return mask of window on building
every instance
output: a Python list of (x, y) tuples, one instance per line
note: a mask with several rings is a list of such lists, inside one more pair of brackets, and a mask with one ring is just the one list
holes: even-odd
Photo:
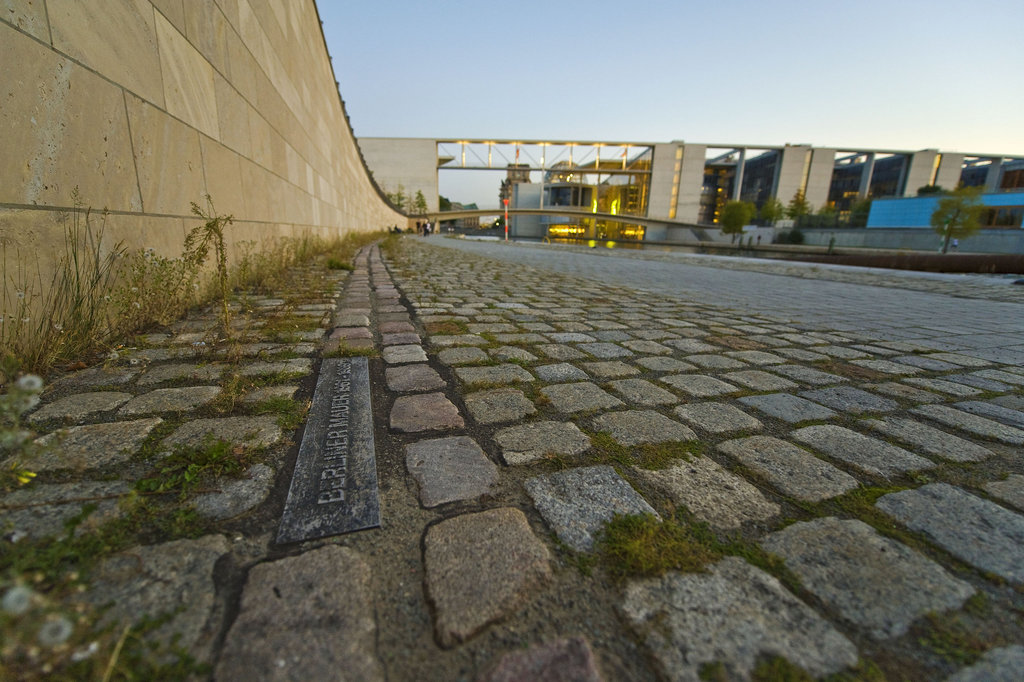
[(1024, 206), (1009, 206), (1005, 207), (995, 207), (988, 210), (982, 220), (981, 223), (983, 227), (996, 228), (1020, 228), (1024, 219)]

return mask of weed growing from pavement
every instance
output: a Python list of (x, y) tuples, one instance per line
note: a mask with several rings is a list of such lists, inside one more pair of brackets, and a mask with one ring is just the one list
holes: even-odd
[(751, 682), (811, 682), (814, 678), (801, 668), (781, 656), (760, 659), (751, 672)]
[(292, 398), (281, 396), (267, 399), (256, 403), (252, 408), (252, 413), (256, 415), (272, 414), (277, 416), (277, 425), (284, 431), (292, 431), (299, 427), (304, 421), (310, 406), (308, 402), (298, 401)]
[(441, 321), (425, 323), (424, 327), (426, 333), (433, 335), (461, 335), (469, 333), (467, 323), (459, 321)]
[(590, 434), (592, 448), (584, 456), (590, 464), (616, 464), (624, 466), (638, 466), (645, 469), (664, 469), (684, 461), (690, 461), (693, 457), (702, 455), (706, 445), (699, 441), (648, 443), (643, 443), (633, 446), (620, 445), (608, 432)]
[(326, 261), (326, 267), (331, 270), (335, 270), (354, 271), (354, 266), (350, 263), (348, 263), (333, 257), (329, 257)]
[(298, 372), (282, 372), (251, 376), (245, 376), (233, 371), (231, 374), (226, 375), (221, 384), (222, 391), (214, 400), (206, 405), (205, 409), (212, 414), (220, 416), (234, 413), (245, 396), (261, 388), (283, 384), (294, 380), (303, 378), (306, 374)]
[[(179, 257), (160, 256), (152, 248), (129, 252), (121, 245), (104, 238), (104, 221), (95, 224), (91, 210), (84, 207), (76, 188), (72, 193), (74, 209), (59, 215), (64, 229), (64, 248), (49, 276), (41, 260), (10, 246), (10, 240), (0, 238), (0, 276), (3, 288), (0, 302), (0, 355), (19, 359), (21, 370), (43, 374), (55, 365), (88, 362), (107, 352), (119, 339), (154, 325), (165, 325), (202, 301), (218, 300), (223, 330), (230, 331), (230, 291), (268, 293), (283, 284), (285, 270), (327, 252), (337, 260), (348, 262), (360, 247), (380, 238), (380, 233), (361, 233), (326, 239), (307, 234), (296, 238), (268, 240), (257, 251), (252, 242), (239, 245), (241, 255), (233, 265), (228, 262), (224, 230), (232, 217), (216, 215), (211, 203), (206, 211), (193, 204), (197, 216), (206, 222), (190, 231)], [(211, 248), (216, 254), (212, 284), (204, 284), (202, 269)], [(0, 380), (4, 384), (15, 378), (4, 375)]]
[(323, 353), (322, 358), (377, 357), (378, 353), (375, 347), (352, 347), (340, 342), (337, 347)]
[(962, 665), (969, 665), (975, 662), (989, 649), (1002, 643), (988, 638), (983, 638), (969, 631), (963, 624), (958, 616), (949, 614), (928, 613), (926, 619), (925, 633), (919, 638), (918, 643), (946, 660)]
[(260, 331), (261, 336), (265, 338), (269, 335), (277, 333), (311, 331), (321, 329), (321, 324), (319, 318), (308, 316), (295, 315), (290, 313), (282, 313), (268, 317)]
[(706, 565), (720, 558), (719, 554), (696, 538), (689, 528), (670, 518), (661, 520), (651, 514), (639, 515), (616, 515), (605, 526), (598, 539), (599, 555), (601, 564), (612, 579), (621, 582), (629, 578), (659, 576), (670, 570), (686, 572), (703, 572)]
[(198, 268), (205, 264), (211, 245), (215, 253), (215, 274), (222, 329), (222, 333), (228, 337), (231, 333), (228, 279), (229, 277), (224, 229), (233, 222), (233, 215), (220, 216), (216, 214), (211, 198), (206, 197), (208, 207), (205, 211), (196, 203), (191, 203), (192, 213), (206, 222), (192, 229), (186, 236), (184, 244), (184, 259)]
[(885, 674), (872, 660), (861, 659), (853, 668), (822, 678), (823, 682), (886, 682), (887, 678)]
[(698, 672), (699, 679), (705, 682), (729, 682), (729, 676), (724, 664), (718, 660), (714, 662), (702, 664)]
[[(124, 246), (104, 240), (105, 216), (98, 226), (94, 225), (90, 209), (84, 208), (76, 187), (72, 192), (73, 210), (58, 215), (63, 227), (64, 242), (51, 278), (44, 283), (43, 267), (37, 253), (33, 269), (30, 256), (17, 249), (10, 254), (7, 239), (0, 240), (0, 272), (4, 294), (0, 302), (0, 349), (4, 357), (17, 359), (22, 370), (41, 373), (58, 361), (77, 359), (92, 352), (110, 336), (108, 317), (110, 296), (114, 291), (120, 260), (125, 254)], [(14, 377), (0, 377), (7, 382)]]
[(200, 486), (222, 476), (239, 477), (253, 460), (256, 450), (233, 445), (208, 433), (200, 446), (177, 445), (171, 454), (161, 460), (156, 466), (154, 476), (140, 480), (135, 488), (141, 492), (166, 493), (177, 493), (180, 501), (184, 501)]

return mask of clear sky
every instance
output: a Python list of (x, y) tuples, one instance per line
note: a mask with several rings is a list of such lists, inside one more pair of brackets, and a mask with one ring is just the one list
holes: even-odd
[[(585, 140), (759, 144), (807, 143), (817, 146), (916, 149), (1024, 155), (1024, 0), (844, 0), (617, 1), (603, 0), (435, 0), (317, 0), (327, 43), (356, 136)], [(450, 198), (470, 202), (473, 196)]]

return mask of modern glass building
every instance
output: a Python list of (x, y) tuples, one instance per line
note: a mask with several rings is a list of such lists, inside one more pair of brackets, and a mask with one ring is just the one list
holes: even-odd
[[(707, 144), (678, 141), (663, 143), (529, 140), (434, 140), (373, 138), (359, 141), (368, 164), (383, 187), (400, 181), (409, 194), (421, 189), (430, 202), (438, 193), (438, 175), (449, 170), (481, 170), (503, 173), (501, 197), (509, 199), (512, 208), (534, 208), (546, 215), (518, 215), (512, 225), (521, 237), (600, 238), (642, 239), (646, 233), (642, 225), (628, 220), (629, 215), (679, 225), (716, 227), (727, 201), (748, 200), (759, 207), (773, 198), (787, 205), (799, 192), (814, 212), (823, 211), (840, 226), (867, 214), (867, 200), (915, 197), (919, 188), (931, 185), (951, 189), (960, 184), (985, 187), (989, 194), (1024, 190), (1024, 156), (939, 151), (817, 147), (807, 144), (761, 145)], [(1013, 223), (1011, 213), (995, 213), (994, 224)]]

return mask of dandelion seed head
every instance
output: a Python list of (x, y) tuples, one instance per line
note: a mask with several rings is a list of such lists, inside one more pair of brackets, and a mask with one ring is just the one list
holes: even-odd
[(5, 593), (0, 603), (0, 607), (6, 613), (13, 615), (23, 615), (30, 607), (35, 594), (33, 590), (24, 586), (19, 585), (11, 588)]
[(34, 374), (26, 374), (18, 379), (17, 384), (18, 388), (25, 391), (34, 392), (40, 391), (43, 387), (43, 382), (42, 378)]
[(43, 646), (50, 647), (55, 647), (65, 643), (71, 635), (73, 631), (73, 625), (65, 616), (60, 616), (50, 619), (41, 627), (37, 637), (38, 642)]

